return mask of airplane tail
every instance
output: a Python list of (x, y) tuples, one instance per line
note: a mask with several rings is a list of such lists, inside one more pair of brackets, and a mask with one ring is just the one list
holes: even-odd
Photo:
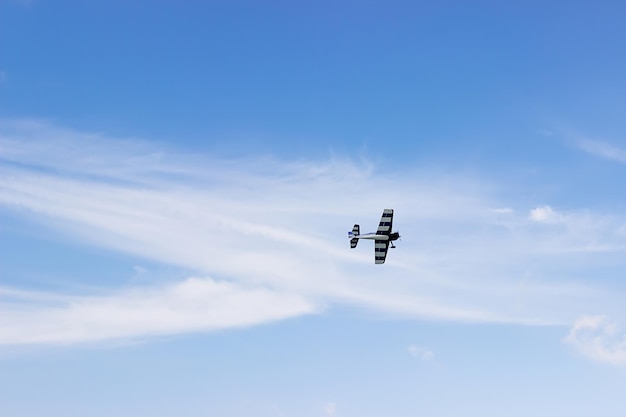
[(349, 237), (351, 238), (350, 242), (350, 246), (351, 248), (355, 248), (357, 246), (359, 238), (358, 237), (360, 233), (360, 226), (357, 224), (355, 224), (352, 231), (348, 233)]

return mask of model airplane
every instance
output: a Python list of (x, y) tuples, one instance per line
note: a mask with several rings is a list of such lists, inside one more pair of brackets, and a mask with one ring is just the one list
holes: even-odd
[(348, 233), (351, 248), (355, 248), (357, 246), (359, 239), (369, 239), (375, 241), (375, 264), (383, 264), (385, 261), (387, 253), (389, 247), (394, 248), (393, 241), (397, 240), (401, 237), (397, 231), (392, 233), (393, 213), (393, 209), (384, 209), (377, 231), (374, 233), (360, 234), (360, 226), (355, 224), (352, 231)]

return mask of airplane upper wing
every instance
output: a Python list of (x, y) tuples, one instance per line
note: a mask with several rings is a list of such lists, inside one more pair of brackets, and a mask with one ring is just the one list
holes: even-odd
[(383, 264), (385, 261), (389, 245), (389, 241), (376, 240), (375, 243), (375, 264)]
[(381, 235), (388, 235), (392, 232), (393, 213), (393, 209), (384, 209), (378, 228), (376, 234)]

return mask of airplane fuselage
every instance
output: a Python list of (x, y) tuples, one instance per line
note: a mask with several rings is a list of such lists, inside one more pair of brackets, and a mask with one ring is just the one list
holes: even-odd
[(376, 232), (371, 232), (373, 233), (368, 233), (356, 235), (352, 235), (353, 238), (364, 239), (374, 240), (387, 241), (394, 241), (398, 239), (399, 237), (399, 233), (397, 232), (386, 235), (377, 234)]

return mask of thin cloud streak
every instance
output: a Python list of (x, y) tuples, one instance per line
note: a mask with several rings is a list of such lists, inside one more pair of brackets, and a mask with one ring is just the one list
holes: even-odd
[(606, 159), (618, 162), (626, 165), (626, 150), (615, 146), (606, 142), (595, 140), (583, 139), (578, 141), (578, 147), (582, 150), (593, 155)]
[[(47, 225), (49, 231), (70, 236), (87, 244), (191, 270), (237, 289), (231, 294), (216, 293), (215, 298), (235, 296), (242, 290), (259, 297), (259, 321), (242, 323), (253, 324), (318, 312), (334, 305), (350, 305), (387, 316), (456, 321), (537, 324), (563, 324), (598, 306), (619, 311), (622, 307), (611, 292), (589, 287), (569, 278), (591, 272), (596, 264), (592, 254), (600, 250), (618, 260), (626, 242), (625, 234), (617, 232), (624, 219), (571, 210), (557, 223), (535, 221), (524, 214), (542, 208), (513, 208), (516, 202), (500, 201), (492, 194), (493, 185), (447, 174), (405, 172), (400, 176), (378, 174), (371, 164), (336, 158), (324, 162), (300, 161), (283, 162), (269, 157), (230, 160), (178, 153), (155, 144), (134, 140), (120, 140), (55, 128), (38, 121), (0, 122), (0, 147), (5, 166), (0, 177), (0, 203), (5, 209)], [(86, 313), (95, 326), (81, 322), (74, 304), (60, 302), (50, 317), (63, 324), (78, 319), (74, 327), (85, 329), (81, 337), (63, 339), (77, 342), (202, 330), (239, 325), (233, 321), (207, 323), (188, 314), (168, 328), (139, 320), (131, 330), (121, 325), (118, 332), (95, 331), (101, 325), (111, 329), (116, 327)], [(404, 239), (382, 268), (373, 265), (373, 249), (364, 244), (350, 251), (345, 234), (354, 222), (374, 231), (382, 208), (396, 208), (396, 223)], [(34, 298), (18, 307), (4, 296), (0, 290), (0, 314), (16, 319), (25, 333), (9, 333), (0, 343), (26, 343), (42, 331), (37, 320), (50, 312), (47, 304)], [(105, 287), (103, 295), (78, 298), (113, 309), (125, 306), (126, 292)], [(285, 304), (284, 315), (276, 315), (261, 302), (268, 293), (276, 293), (275, 304)], [(137, 293), (148, 298), (149, 289), (141, 288)], [(290, 296), (300, 300), (293, 309)], [(26, 306), (29, 314), (19, 313)], [(141, 316), (139, 310), (128, 314)]]
[(586, 357), (595, 361), (607, 363), (615, 365), (626, 365), (626, 334), (620, 331), (618, 326), (607, 317), (603, 315), (597, 315), (593, 316), (582, 316), (576, 320), (568, 335), (564, 340), (581, 354)]
[(11, 298), (3, 297), (0, 307), (0, 344), (71, 344), (79, 342), (93, 342), (112, 339), (133, 338), (196, 331), (247, 326), (315, 312), (320, 308), (298, 295), (258, 288), (249, 288), (231, 283), (217, 282), (207, 278), (190, 278), (178, 283), (160, 287), (135, 288), (103, 296), (88, 296), (60, 297), (36, 304), (26, 303), (32, 296), (25, 294), (9, 294)]
[(434, 359), (434, 354), (432, 350), (426, 347), (414, 345), (412, 344), (407, 348), (407, 352), (413, 357), (418, 358), (424, 361), (429, 361)]

